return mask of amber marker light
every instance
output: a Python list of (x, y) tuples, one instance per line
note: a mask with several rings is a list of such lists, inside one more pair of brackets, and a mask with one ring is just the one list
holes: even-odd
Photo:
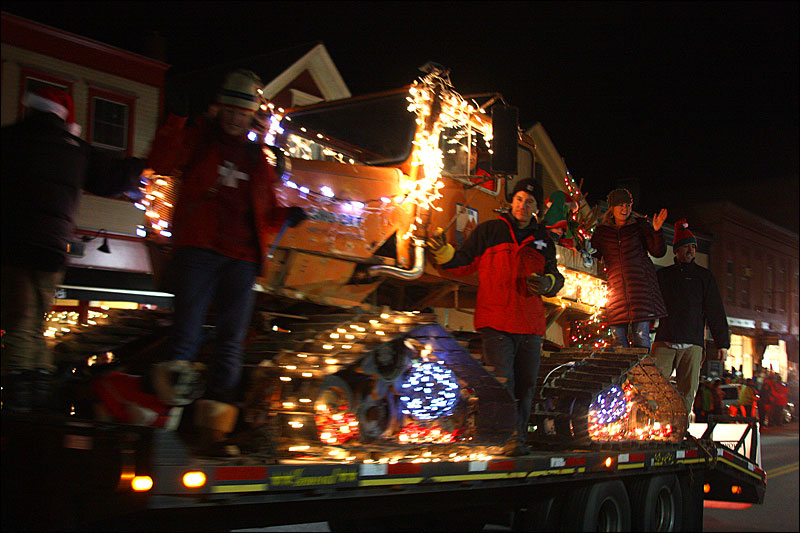
[(732, 485), (731, 488), (731, 493), (737, 495), (738, 495), (742, 494), (743, 490), (741, 486), (737, 485)]
[(182, 480), (185, 487), (190, 488), (199, 488), (205, 485), (207, 479), (205, 473), (200, 471), (192, 471), (185, 473)]
[(706, 483), (705, 485), (704, 483), (703, 489), (704, 493), (708, 494), (711, 490), (711, 488), (710, 484)]
[(145, 492), (151, 490), (153, 486), (153, 479), (149, 476), (134, 476), (131, 482), (131, 486), (134, 491), (139, 492)]
[(607, 457), (604, 463), (607, 468), (609, 468), (613, 465), (613, 461), (612, 457)]

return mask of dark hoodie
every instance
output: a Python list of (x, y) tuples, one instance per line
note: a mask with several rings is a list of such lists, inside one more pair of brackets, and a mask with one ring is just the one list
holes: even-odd
[(2, 263), (45, 271), (58, 271), (66, 261), (68, 243), (74, 239), (74, 216), (79, 204), (82, 189), (96, 195), (110, 197), (135, 188), (145, 163), (137, 158), (120, 159), (93, 149), (86, 142), (67, 131), (64, 121), (54, 114), (31, 111), (28, 117), (10, 126), (2, 127)]

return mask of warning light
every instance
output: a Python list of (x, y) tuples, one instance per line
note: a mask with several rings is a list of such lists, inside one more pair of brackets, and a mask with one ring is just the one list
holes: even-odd
[(743, 494), (742, 493), (742, 487), (738, 485), (732, 485), (731, 488), (731, 493), (737, 495)]
[(186, 473), (185, 473), (182, 480), (185, 487), (190, 488), (198, 488), (204, 486), (206, 482), (206, 476), (203, 472), (199, 471), (191, 471)]
[(131, 486), (134, 491), (139, 492), (145, 492), (150, 490), (153, 486), (153, 481), (151, 477), (147, 476), (135, 476), (131, 482)]
[(611, 457), (607, 457), (604, 463), (607, 468), (609, 468), (611, 467), (613, 463), (613, 459)]
[(703, 489), (704, 493), (709, 494), (711, 489), (710, 484), (706, 483), (705, 485), (704, 483)]

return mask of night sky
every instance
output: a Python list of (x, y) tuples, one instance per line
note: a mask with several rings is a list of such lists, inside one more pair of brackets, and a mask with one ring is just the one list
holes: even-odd
[(641, 193), (633, 209), (650, 214), (658, 207), (668, 207), (673, 222), (689, 203), (727, 198), (782, 226), (798, 232), (798, 3), (794, 2), (664, 2), (425, 2), (263, 2), (4, 2), (2, 10), (143, 54), (146, 33), (156, 31), (167, 39), (167, 62), (182, 71), (320, 41), (324, 43), (354, 96), (409, 84), (419, 75), (417, 68), (431, 59), (450, 68), (453, 85), (463, 94), (500, 91), (508, 103), (519, 107), (521, 126), (526, 129), (537, 121), (543, 124), (577, 181), (582, 179), (591, 205), (619, 183), (638, 181)]

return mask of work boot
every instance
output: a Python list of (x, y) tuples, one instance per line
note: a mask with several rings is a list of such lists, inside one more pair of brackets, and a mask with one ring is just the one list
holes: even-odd
[(203, 394), (203, 387), (201, 371), (202, 365), (183, 360), (171, 360), (155, 364), (151, 369), (149, 380), (149, 385), (164, 404), (172, 406), (186, 406)]
[(233, 430), (237, 421), (239, 409), (233, 405), (213, 400), (200, 399), (195, 402), (194, 422), (199, 431), (200, 439), (200, 448), (199, 453), (206, 456), (221, 457), (234, 457), (240, 455), (240, 451), (236, 445), (228, 441), (227, 437)]
[(511, 438), (506, 444), (503, 448), (502, 453), (503, 455), (513, 457), (531, 454), (530, 448), (521, 440), (517, 438)]

